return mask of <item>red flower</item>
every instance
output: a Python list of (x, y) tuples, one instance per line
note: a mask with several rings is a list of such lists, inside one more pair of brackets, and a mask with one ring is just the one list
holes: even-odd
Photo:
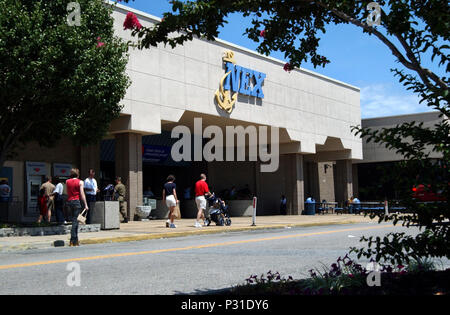
[(105, 43), (100, 41), (101, 39), (101, 37), (97, 37), (97, 48), (101, 47), (105, 45)]
[(265, 37), (266, 33), (266, 30), (261, 30), (260, 33), (260, 37)]
[(130, 12), (128, 12), (128, 13), (125, 20), (123, 25), (125, 30), (128, 29), (135, 29), (133, 28), (141, 29), (142, 27), (137, 17), (134, 13)]
[(286, 63), (284, 66), (284, 70), (288, 72), (289, 72), (295, 68), (289, 63)]

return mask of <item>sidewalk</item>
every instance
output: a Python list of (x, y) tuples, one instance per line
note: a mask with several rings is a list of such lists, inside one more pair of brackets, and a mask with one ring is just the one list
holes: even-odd
[[(177, 237), (227, 232), (248, 231), (260, 229), (271, 229), (291, 227), (300, 227), (341, 224), (347, 224), (369, 222), (377, 222), (361, 215), (343, 214), (341, 215), (328, 214), (324, 215), (307, 216), (305, 215), (287, 216), (261, 216), (256, 218), (256, 227), (251, 226), (252, 222), (252, 217), (238, 217), (232, 218), (232, 226), (216, 226), (213, 222), (209, 227), (195, 228), (194, 225), (195, 219), (183, 219), (175, 221), (177, 228), (171, 229), (165, 227), (165, 220), (137, 221), (130, 222), (126, 224), (121, 224), (120, 230), (113, 230), (88, 233), (79, 233), (80, 244), (84, 245), (89, 244), (136, 241), (162, 238)], [(36, 236), (4, 237), (0, 238), (0, 252), (4, 252), (52, 247), (55, 240), (64, 240), (67, 247), (71, 235), (52, 235), (50, 236)]]

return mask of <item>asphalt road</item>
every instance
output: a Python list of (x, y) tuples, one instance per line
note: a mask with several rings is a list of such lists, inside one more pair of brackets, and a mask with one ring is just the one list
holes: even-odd
[[(283, 277), (306, 278), (309, 269), (328, 266), (341, 256), (348, 252), (349, 246), (360, 246), (359, 238), (364, 235), (384, 235), (392, 231), (405, 231), (414, 235), (418, 230), (373, 223), (359, 224), (311, 227), (229, 233), (123, 243), (88, 245), (72, 248), (54, 248), (42, 250), (31, 250), (20, 252), (0, 253), (0, 294), (188, 294), (194, 294), (244, 283), (246, 278), (252, 274), (262, 274), (270, 270), (280, 272)], [(77, 262), (80, 271), (79, 278), (75, 276), (77, 266), (67, 269), (71, 262)], [(450, 263), (446, 260), (441, 263), (448, 268)]]

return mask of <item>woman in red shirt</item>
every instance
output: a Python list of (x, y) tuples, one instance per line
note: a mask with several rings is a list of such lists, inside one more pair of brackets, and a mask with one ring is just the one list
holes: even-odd
[(83, 211), (85, 210), (89, 211), (84, 191), (84, 183), (79, 178), (79, 169), (72, 169), (70, 173), (70, 178), (66, 182), (67, 192), (68, 198), (66, 203), (71, 211), (72, 215), (72, 226), (71, 233), (70, 246), (79, 246), (78, 235), (78, 217), (81, 211), (82, 207), (80, 202), (80, 198), (85, 206)]

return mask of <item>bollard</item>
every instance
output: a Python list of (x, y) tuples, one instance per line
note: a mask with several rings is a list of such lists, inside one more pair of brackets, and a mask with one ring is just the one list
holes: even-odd
[(256, 226), (256, 211), (257, 197), (254, 197), (253, 200), (253, 210), (252, 225), (250, 226)]
[(386, 199), (384, 203), (385, 203), (385, 215), (388, 216), (389, 215), (388, 206), (388, 202)]

